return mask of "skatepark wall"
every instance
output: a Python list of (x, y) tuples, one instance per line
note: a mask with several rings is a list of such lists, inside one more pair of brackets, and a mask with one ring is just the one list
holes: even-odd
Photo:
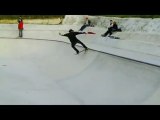
[(123, 31), (132, 32), (141, 32), (156, 33), (160, 32), (160, 18), (153, 18), (155, 19), (149, 18), (125, 18), (111, 17), (95, 16), (79, 15), (66, 15), (62, 23), (62, 24), (69, 25), (82, 25), (84, 23), (85, 19), (86, 16), (90, 19), (93, 24), (97, 27), (107, 28), (109, 24), (109, 21), (112, 20), (116, 21), (118, 25)]

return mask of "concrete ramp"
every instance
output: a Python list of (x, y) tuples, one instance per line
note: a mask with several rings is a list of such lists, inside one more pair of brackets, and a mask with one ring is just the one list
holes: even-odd
[[(160, 99), (159, 95), (160, 91), (160, 68), (153, 66), (122, 58), (118, 57), (95, 51), (89, 50), (86, 54), (82, 53), (79, 55), (75, 55), (75, 51), (72, 49), (68, 43), (44, 40), (30, 39), (9, 39), (1, 38), (0, 43), (0, 104), (27, 104), (25, 105), (34, 104), (54, 104), (58, 105), (65, 104), (86, 105), (95, 104), (93, 105), (102, 104), (108, 105), (113, 104), (113, 105), (118, 104), (160, 104)], [(83, 48), (77, 46), (79, 50)]]

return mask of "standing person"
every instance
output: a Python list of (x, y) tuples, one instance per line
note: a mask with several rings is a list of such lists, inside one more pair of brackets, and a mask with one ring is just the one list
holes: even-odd
[(23, 37), (23, 20), (22, 19), (18, 19), (18, 25), (19, 33), (19, 37)]
[(82, 31), (87, 27), (91, 26), (91, 22), (88, 18), (87, 16), (85, 22), (83, 25), (80, 29), (79, 31)]
[(114, 23), (111, 19), (110, 22), (110, 26), (109, 26), (107, 31), (103, 34), (101, 36), (105, 37), (106, 36), (109, 34), (109, 36), (111, 36), (113, 32), (117, 31), (121, 31), (121, 29), (118, 29), (118, 26), (116, 22), (114, 20)]
[(78, 43), (80, 44), (86, 49), (84, 50), (88, 50), (88, 49), (85, 44), (84, 44), (79, 40), (76, 38), (76, 35), (83, 34), (87, 34), (85, 32), (81, 33), (83, 32), (75, 32), (71, 29), (68, 31), (70, 32), (62, 35), (60, 32), (59, 35), (68, 37), (71, 43), (71, 47), (75, 50), (77, 54), (79, 54), (79, 50), (74, 46)]

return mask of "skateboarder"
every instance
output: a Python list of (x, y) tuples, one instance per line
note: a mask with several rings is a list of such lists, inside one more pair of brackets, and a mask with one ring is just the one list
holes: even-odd
[(60, 33), (59, 34), (59, 35), (68, 37), (71, 43), (71, 47), (75, 50), (77, 54), (79, 54), (79, 50), (74, 46), (78, 43), (80, 44), (86, 49), (84, 50), (88, 50), (88, 49), (85, 44), (84, 44), (79, 40), (76, 38), (76, 35), (83, 34), (87, 34), (84, 32), (73, 32), (75, 31), (71, 29), (68, 31), (70, 32), (63, 35)]

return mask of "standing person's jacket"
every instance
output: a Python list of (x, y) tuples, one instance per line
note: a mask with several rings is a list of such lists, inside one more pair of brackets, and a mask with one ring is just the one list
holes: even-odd
[(20, 21), (18, 25), (18, 29), (21, 29), (22, 31), (23, 27), (23, 21)]

